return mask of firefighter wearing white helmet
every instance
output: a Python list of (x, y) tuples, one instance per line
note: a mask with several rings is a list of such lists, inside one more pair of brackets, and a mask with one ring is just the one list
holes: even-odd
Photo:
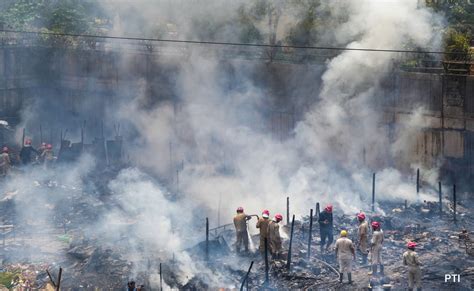
[(270, 222), (269, 216), (270, 214), (269, 210), (263, 210), (262, 215), (262, 217), (257, 221), (256, 228), (259, 229), (260, 233), (260, 240), (259, 249), (263, 256), (264, 255), (265, 249), (265, 239), (267, 239), (267, 248), (269, 248), (268, 233), (268, 226)]
[(352, 279), (351, 275), (352, 269), (352, 260), (355, 260), (355, 248), (353, 243), (347, 236), (347, 230), (342, 230), (340, 234), (340, 238), (336, 240), (335, 249), (336, 255), (339, 265), (339, 269), (340, 275), (339, 282), (343, 283), (342, 282), (344, 273), (347, 273), (349, 283), (352, 283)]

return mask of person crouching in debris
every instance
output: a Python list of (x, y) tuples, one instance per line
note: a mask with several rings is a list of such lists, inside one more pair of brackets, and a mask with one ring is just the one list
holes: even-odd
[(279, 230), (279, 222), (281, 222), (283, 218), (284, 217), (280, 214), (276, 214), (273, 220), (269, 223), (268, 228), (268, 240), (270, 247), (270, 252), (272, 256), (272, 259), (279, 259), (280, 257), (282, 246), (282, 241)]
[(268, 240), (268, 226), (270, 221), (269, 218), (270, 213), (269, 210), (264, 210), (262, 213), (262, 217), (260, 218), (259, 219), (256, 225), (256, 228), (258, 228), (260, 232), (260, 240), (259, 249), (263, 256), (264, 254), (265, 256), (265, 238), (267, 238), (267, 244), (269, 243)]
[(237, 212), (236, 216), (234, 218), (234, 224), (236, 231), (236, 250), (239, 254), (242, 243), (244, 246), (245, 252), (248, 252), (249, 242), (248, 237), (247, 226), (247, 222), (251, 217), (246, 215), (243, 208), (242, 207), (238, 207), (236, 212)]
[(409, 242), (407, 245), (408, 250), (403, 254), (403, 264), (408, 267), (407, 273), (408, 275), (408, 282), (409, 290), (413, 290), (414, 285), (416, 285), (417, 290), (421, 290), (421, 271), (420, 266), (422, 265), (418, 258), (418, 254), (415, 251), (415, 247), (418, 245), (414, 242)]
[(357, 216), (358, 222), (359, 220), (358, 235), (358, 247), (362, 257), (362, 265), (366, 265), (367, 263), (368, 251), (368, 237), (369, 227), (368, 223), (365, 219), (365, 214), (361, 212)]
[(383, 266), (381, 258), (382, 246), (384, 239), (383, 231), (381, 230), (381, 226), (379, 222), (375, 221), (370, 225), (372, 225), (373, 233), (371, 243), (371, 256), (372, 272), (374, 275), (377, 274), (377, 265), (380, 265), (380, 274), (383, 275), (384, 273), (384, 266)]
[(335, 248), (336, 257), (338, 261), (339, 265), (339, 270), (340, 274), (339, 281), (342, 283), (344, 273), (347, 273), (348, 277), (348, 282), (352, 284), (352, 279), (351, 275), (352, 269), (352, 260), (355, 260), (355, 249), (353, 243), (347, 236), (347, 230), (342, 230), (340, 234), (340, 238), (336, 239)]
[(47, 144), (46, 147), (46, 148), (41, 154), (41, 159), (43, 160), (44, 166), (45, 168), (49, 168), (55, 159), (51, 144)]
[(8, 175), (10, 170), (11, 164), (10, 156), (9, 155), (9, 151), (8, 147), (3, 147), (2, 152), (0, 156), (0, 176), (2, 176), (4, 177)]
[(321, 240), (320, 245), (321, 253), (322, 253), (327, 240), (326, 250), (327, 252), (329, 248), (333, 241), (333, 214), (332, 216), (333, 206), (331, 205), (327, 205), (324, 210), (319, 214), (319, 218), (318, 220), (320, 227), (320, 234)]

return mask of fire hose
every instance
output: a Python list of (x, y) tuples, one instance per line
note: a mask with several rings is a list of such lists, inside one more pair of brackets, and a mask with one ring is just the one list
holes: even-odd
[(328, 263), (320, 259), (316, 258), (314, 258), (318, 261), (322, 263), (334, 272), (336, 273), (339, 278), (340, 273), (332, 266)]

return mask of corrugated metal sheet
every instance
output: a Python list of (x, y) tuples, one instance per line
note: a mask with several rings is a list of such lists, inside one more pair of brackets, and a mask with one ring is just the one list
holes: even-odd
[(459, 131), (445, 130), (444, 135), (444, 154), (446, 157), (457, 158), (462, 158), (464, 155), (464, 137), (463, 132)]
[(466, 82), (466, 91), (464, 104), (464, 108), (465, 112), (470, 113), (474, 113), (474, 77), (467, 77)]

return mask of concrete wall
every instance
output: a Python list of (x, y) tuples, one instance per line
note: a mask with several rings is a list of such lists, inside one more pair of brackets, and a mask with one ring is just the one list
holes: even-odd
[[(95, 50), (5, 46), (0, 48), (0, 118), (9, 120), (13, 124), (19, 121), (20, 109), (38, 97), (52, 96), (49, 102), (60, 103), (58, 110), (69, 116), (77, 116), (76, 124), (86, 119), (93, 123), (98, 124), (107, 107), (113, 106), (118, 95), (125, 94), (133, 95), (142, 94), (149, 96), (149, 100), (174, 100), (179, 61), (187, 61), (181, 56), (168, 56), (164, 58), (146, 51)], [(474, 76), (466, 76), (400, 72), (393, 74), (382, 83), (383, 97), (376, 105), (384, 112), (387, 125), (396, 127), (400, 120), (406, 119), (413, 109), (420, 106), (426, 109), (425, 119), (427, 126), (416, 134), (412, 155), (406, 159), (419, 162), (427, 166), (434, 166), (441, 162), (447, 173), (462, 171), (474, 177), (474, 167), (471, 161), (474, 156)], [(284, 139), (289, 136), (294, 125), (301, 117), (310, 99), (314, 98), (319, 90), (319, 82), (307, 82), (317, 79), (324, 66), (319, 64), (299, 64), (267, 63), (256, 60), (248, 60), (248, 73), (261, 84), (274, 99), (268, 107), (268, 124), (264, 125), (279, 139)], [(60, 122), (64, 116), (58, 113), (55, 121)], [(407, 167), (407, 162), (396, 165), (401, 168)]]

